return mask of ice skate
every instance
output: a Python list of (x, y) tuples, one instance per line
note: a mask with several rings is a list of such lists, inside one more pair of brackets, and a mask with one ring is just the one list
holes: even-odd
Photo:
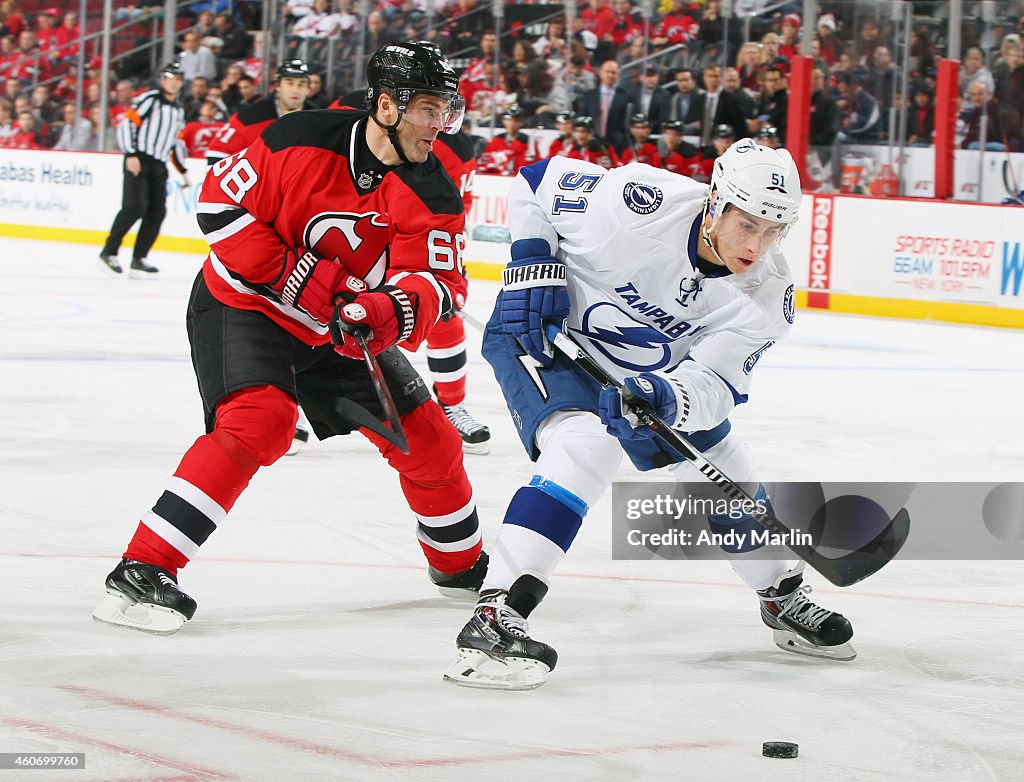
[(432, 583), (436, 585), (440, 593), (445, 596), (458, 599), (475, 600), (479, 597), (479, 591), (486, 573), (489, 559), (486, 552), (481, 551), (476, 563), (469, 569), (453, 574), (444, 573), (432, 567), (428, 568), (428, 575)]
[(808, 585), (802, 585), (803, 564), (781, 575), (772, 588), (758, 591), (762, 621), (773, 630), (775, 643), (781, 649), (805, 655), (845, 661), (853, 660), (857, 653), (849, 643), (854, 631), (849, 621), (841, 615), (817, 605), (807, 597), (812, 588)]
[(443, 679), (465, 687), (508, 690), (529, 690), (540, 686), (557, 663), (557, 652), (548, 645), (530, 638), (526, 617), (547, 591), (546, 585), (531, 576), (521, 576), (509, 590), (487, 590), (482, 592), (472, 617), (457, 638), (458, 658), (444, 674)]
[(285, 455), (288, 456), (296, 455), (309, 441), (310, 438), (311, 426), (300, 406), (298, 413), (298, 418), (295, 431), (292, 442)]
[(107, 596), (94, 612), (93, 617), (96, 621), (135, 629), (153, 634), (166, 635), (178, 631), (186, 621), (192, 619), (197, 607), (196, 602), (178, 588), (176, 579), (166, 570), (157, 566), (124, 558), (105, 580)]
[(116, 254), (106, 254), (101, 252), (99, 256), (99, 263), (101, 268), (117, 275), (122, 274), (123, 270)]
[(490, 432), (488, 427), (480, 423), (466, 408), (464, 402), (450, 406), (439, 402), (442, 409), (448, 419), (458, 432), (463, 442), (463, 450), (467, 453), (481, 455), (489, 453)]
[(146, 258), (133, 258), (130, 264), (130, 270), (129, 275), (131, 279), (155, 279), (159, 271), (157, 267), (148, 264)]

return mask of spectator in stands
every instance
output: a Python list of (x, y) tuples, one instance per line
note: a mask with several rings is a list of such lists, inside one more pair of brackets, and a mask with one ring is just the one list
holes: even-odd
[(630, 141), (625, 148), (620, 158), (623, 165), (633, 162), (643, 163), (657, 167), (661, 167), (661, 159), (656, 145), (650, 141), (651, 131), (651, 126), (644, 114), (635, 114), (630, 119), (629, 133)]
[(5, 98), (0, 98), (0, 148), (8, 148), (10, 145), (10, 140), (16, 131), (13, 119), (13, 108), (12, 103)]
[[(564, 76), (564, 82), (566, 86), (569, 100), (574, 112), (582, 110), (583, 95), (597, 86), (597, 78), (593, 71), (590, 67), (586, 55), (577, 50), (571, 57), (569, 67)], [(574, 51), (577, 47), (582, 50), (582, 46), (574, 42)]]
[(728, 125), (741, 137), (747, 137), (746, 117), (733, 95), (724, 89), (720, 65), (714, 64), (705, 67), (702, 74), (705, 90), (697, 96), (697, 112), (700, 118), (700, 127), (699, 132), (702, 148), (711, 144), (712, 130), (719, 125)]
[[(450, 10), (448, 20), (441, 28), (438, 42), (446, 52), (459, 52), (472, 49), (487, 31), (494, 30), (494, 17), (488, 5), (481, 5), (478, 0), (458, 0)], [(367, 44), (367, 49), (372, 51), (372, 47)]]
[(313, 8), (314, 0), (289, 0), (285, 6), (284, 11), (286, 20), (293, 25), (295, 21), (309, 14)]
[(752, 92), (758, 91), (758, 74), (766, 63), (763, 48), (760, 44), (753, 42), (747, 42), (742, 45), (737, 56), (736, 67), (740, 77), (741, 86)]
[(1017, 37), (1015, 41), (1004, 42), (1001, 50), (1000, 61), (993, 69), (994, 88), (993, 93), (996, 99), (1001, 101), (1014, 100), (1015, 94), (1014, 83), (1020, 81), (1024, 73), (1020, 68), (1024, 60), (1024, 47)]
[(114, 91), (114, 99), (109, 107), (109, 123), (111, 127), (116, 127), (132, 107), (134, 98), (134, 89), (131, 81), (127, 80), (121, 80), (116, 83)]
[(760, 130), (766, 123), (776, 128), (782, 145), (785, 146), (788, 106), (788, 87), (786, 79), (781, 69), (777, 66), (770, 66), (765, 69), (764, 91), (761, 96), (755, 130)]
[(569, 111), (570, 107), (567, 90), (563, 81), (555, 78), (548, 71), (543, 60), (536, 59), (526, 70), (525, 74), (518, 75), (520, 89), (516, 93), (516, 103), (522, 108), (524, 120), (534, 119), (536, 127), (553, 128), (556, 115)]
[(894, 105), (894, 93), (896, 88), (897, 74), (889, 49), (883, 45), (879, 45), (874, 50), (872, 57), (872, 66), (867, 75), (866, 89), (875, 97), (879, 104), (880, 111), (884, 114)]
[(675, 77), (674, 92), (671, 98), (671, 119), (680, 121), (683, 125), (684, 134), (691, 135), (700, 134), (701, 108), (698, 98), (700, 94), (693, 71), (688, 68), (683, 68), (676, 71)]
[(574, 143), (567, 156), (571, 158), (586, 160), (608, 169), (620, 166), (620, 161), (613, 146), (605, 139), (594, 137), (594, 120), (588, 116), (581, 116), (574, 119)]
[(31, 106), (37, 120), (38, 127), (51, 124), (57, 121), (61, 111), (60, 104), (52, 100), (49, 86), (45, 84), (38, 84), (33, 89), (31, 95)]
[(223, 77), (220, 82), (220, 86), (222, 93), (222, 99), (230, 113), (234, 114), (239, 104), (242, 100), (239, 92), (238, 81), (245, 75), (243, 69), (238, 65), (231, 65), (226, 68)]
[(330, 101), (328, 97), (323, 91), (323, 85), (322, 76), (315, 71), (310, 73), (310, 92), (306, 99), (306, 107), (312, 109), (324, 109), (329, 105)]
[(983, 116), (987, 116), (985, 147), (987, 151), (1005, 151), (1007, 147), (1003, 140), (1006, 136), (1014, 135), (1013, 131), (1018, 129), (1008, 127), (1009, 112), (1015, 111), (1010, 107), (1000, 107), (982, 81), (976, 80), (968, 88), (968, 105), (960, 113), (958, 119), (964, 129), (964, 137), (961, 145), (963, 149), (976, 150), (981, 149), (981, 121)]
[(627, 91), (618, 85), (620, 72), (618, 64), (613, 60), (607, 60), (601, 64), (599, 71), (600, 85), (594, 89), (585, 93), (582, 100), (584, 116), (591, 118), (596, 127), (598, 137), (607, 141), (617, 150), (625, 146), (626, 140), (627, 113), (631, 98)]
[(608, 45), (613, 52), (618, 52), (636, 40), (642, 41), (645, 37), (643, 20), (638, 9), (633, 8), (630, 0), (611, 0), (612, 15), (594, 32), (598, 35), (599, 40)]
[(36, 42), (35, 34), (30, 30), (24, 29), (18, 37), (18, 51), (19, 63), (14, 67), (12, 74), (21, 80), (24, 86), (51, 79), (51, 68), (50, 63)]
[(515, 79), (518, 67), (529, 67), (532, 63), (538, 59), (536, 51), (530, 42), (523, 39), (518, 39), (513, 44), (510, 62), (506, 66), (506, 81), (507, 89), (515, 90)]
[(651, 42), (656, 49), (660, 49), (679, 44), (686, 44), (697, 39), (700, 27), (698, 22), (690, 12), (688, 0), (672, 0), (670, 10), (662, 16), (660, 23), (654, 33)]
[(199, 110), (202, 103), (206, 100), (210, 85), (210, 81), (206, 78), (201, 76), (197, 76), (192, 79), (188, 86), (187, 94), (181, 99), (185, 112), (185, 123), (197, 121), (199, 118)]
[(635, 94), (635, 111), (646, 119), (649, 124), (649, 132), (660, 133), (663, 126), (670, 118), (672, 107), (670, 94), (660, 84), (660, 72), (655, 66), (648, 66), (644, 69), (640, 89)]
[(463, 75), (463, 79), (470, 81), (479, 81), (484, 78), (483, 71), (485, 63), (495, 63), (496, 57), (500, 69), (504, 70), (506, 63), (506, 56), (498, 50), (498, 38), (496, 33), (492, 30), (483, 33), (476, 48), (469, 54), (472, 58)]
[(865, 88), (866, 78), (863, 74), (844, 74), (840, 82), (842, 86), (837, 106), (840, 112), (840, 130), (837, 136), (840, 143), (875, 143), (880, 140), (883, 128), (881, 115), (877, 101)]
[(326, 58), (326, 48), (329, 40), (340, 35), (342, 22), (340, 15), (330, 13), (330, 6), (328, 0), (314, 0), (312, 10), (295, 22), (289, 33), (288, 58), (300, 57), (308, 61), (323, 62)]
[(799, 15), (795, 13), (789, 13), (784, 16), (781, 23), (781, 31), (779, 45), (779, 54), (788, 61), (791, 61), (793, 56), (800, 54), (800, 48), (801, 44), (800, 37), (801, 20)]
[(92, 134), (92, 126), (88, 119), (77, 115), (74, 103), (67, 102), (63, 105), (62, 110), (63, 121), (60, 123), (59, 134), (53, 148), (57, 150), (80, 151), (86, 149)]
[(836, 20), (832, 14), (823, 14), (818, 21), (818, 36), (820, 44), (820, 56), (830, 68), (836, 64), (846, 48), (845, 44), (838, 36), (836, 32)]
[(534, 48), (539, 58), (545, 62), (549, 70), (553, 72), (563, 71), (567, 66), (572, 55), (572, 50), (567, 34), (565, 18), (559, 17), (551, 20), (548, 24), (544, 37), (534, 42)]
[(961, 67), (959, 80), (960, 94), (965, 103), (962, 108), (967, 108), (966, 103), (973, 103), (970, 99), (970, 87), (975, 83), (981, 83), (987, 92), (992, 93), (995, 87), (992, 73), (984, 66), (984, 55), (981, 49), (976, 47), (972, 47), (967, 50)]
[(223, 42), (219, 55), (223, 60), (232, 61), (243, 59), (248, 56), (251, 50), (250, 38), (245, 30), (235, 24), (230, 14), (225, 12), (216, 15), (214, 23), (214, 35)]
[[(614, 14), (610, 6), (610, 0), (588, 0), (587, 4), (581, 11), (577, 18), (579, 23), (573, 31), (593, 54), (594, 61), (604, 61), (613, 57), (615, 53), (607, 42), (601, 40), (604, 30), (611, 25)], [(592, 37), (588, 40), (584, 38), (583, 29)]]
[(885, 45), (881, 35), (881, 28), (878, 20), (869, 16), (861, 19), (860, 31), (854, 44), (854, 62), (860, 67), (866, 69), (871, 67), (874, 51), (878, 46)]
[(694, 172), (694, 167), (700, 160), (699, 150), (694, 146), (683, 140), (682, 124), (677, 121), (670, 121), (664, 124), (659, 152), (661, 167), (678, 174), (689, 176)]
[(27, 26), (24, 16), (17, 8), (16, 0), (3, 0), (0, 3), (0, 31), (3, 34), (9, 34), (17, 38), (20, 34)]
[(61, 59), (72, 60), (76, 59), (80, 45), (81, 33), (78, 21), (78, 16), (75, 12), (69, 11), (63, 14), (61, 25), (57, 29), (58, 55)]
[(573, 127), (574, 115), (571, 113), (562, 113), (557, 116), (555, 127), (559, 135), (552, 141), (548, 148), (548, 157), (563, 156), (567, 155), (573, 143)]
[(196, 23), (192, 29), (199, 37), (200, 41), (207, 37), (216, 37), (215, 16), (213, 12), (207, 9), (200, 12), (197, 17)]
[[(725, 26), (722, 19), (720, 5), (720, 0), (707, 0), (699, 24), (697, 40), (707, 51), (710, 47), (722, 45), (725, 33)], [(725, 56), (725, 61), (730, 61), (735, 55), (742, 41), (742, 25), (730, 19), (728, 50)]]
[(58, 30), (58, 20), (60, 16), (60, 9), (52, 8), (45, 8), (38, 13), (36, 21), (37, 25), (35, 32), (36, 41), (41, 51), (52, 60), (59, 58), (59, 52), (60, 44)]
[(386, 19), (382, 13), (378, 11), (373, 11), (366, 16), (366, 34), (364, 50), (366, 52), (371, 53), (388, 44), (396, 42), (398, 39), (395, 34), (388, 30)]
[(198, 34), (192, 31), (187, 31), (182, 37), (182, 49), (178, 56), (178, 60), (182, 67), (186, 84), (190, 83), (195, 77), (202, 77), (208, 80), (215, 78), (217, 74), (217, 64), (215, 56), (207, 47), (200, 44), (200, 38)]
[(927, 74), (935, 72), (938, 58), (930, 33), (927, 28), (918, 28), (911, 31), (909, 58), (908, 68), (911, 76), (920, 78)]
[(237, 106), (236, 110), (240, 110), (246, 106), (256, 102), (260, 99), (259, 91), (253, 78), (246, 74), (239, 78), (237, 85), (240, 101)]
[(824, 71), (820, 68), (813, 68), (811, 84), (812, 89), (809, 122), (809, 144), (813, 147), (828, 147), (833, 143), (838, 129), (838, 114), (836, 102), (828, 86)]
[(497, 135), (487, 144), (481, 157), (479, 168), (480, 172), (512, 177), (516, 175), (523, 166), (528, 165), (537, 159), (536, 147), (534, 142), (526, 133), (522, 132), (522, 111), (516, 106), (511, 106), (503, 115), (502, 121), (506, 132)]
[(217, 85), (211, 85), (207, 93), (206, 100), (212, 102), (218, 106), (218, 114), (216, 118), (218, 121), (227, 122), (232, 112), (229, 111), (223, 100), (221, 87)]
[(17, 46), (15, 37), (10, 35), (4, 35), (0, 37), (0, 78), (5, 80), (10, 77), (13, 71), (15, 63), (21, 56), (17, 53)]
[(42, 141), (36, 128), (36, 122), (33, 113), (29, 110), (19, 111), (14, 133), (9, 140), (9, 147), (16, 149), (34, 150), (42, 148)]
[(913, 101), (907, 114), (907, 141), (911, 146), (928, 147), (933, 143), (934, 125), (934, 109), (932, 92), (924, 81), (917, 81), (912, 89)]
[(763, 54), (763, 61), (768, 66), (774, 65), (781, 67), (787, 74), (790, 65), (789, 60), (781, 55), (781, 38), (774, 32), (768, 31), (762, 38), (761, 43)]
[(731, 95), (740, 109), (745, 121), (735, 130), (746, 138), (749, 134), (747, 121), (755, 118), (757, 114), (757, 104), (748, 91), (742, 87), (739, 71), (733, 67), (728, 67), (723, 73), (723, 89)]

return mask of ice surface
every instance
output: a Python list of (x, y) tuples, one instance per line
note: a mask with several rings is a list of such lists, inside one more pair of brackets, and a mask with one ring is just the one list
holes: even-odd
[[(807, 660), (778, 651), (758, 617), (757, 602), (723, 562), (610, 562), (610, 497), (595, 506), (532, 624), (534, 635), (559, 649), (560, 665), (545, 686), (528, 694), (473, 691), (441, 683), (470, 605), (444, 600), (430, 586), (396, 477), (358, 436), (315, 444), (261, 472), (181, 580), (200, 605), (196, 618), (174, 637), (152, 637), (91, 622), (105, 576), (203, 423), (182, 319), (198, 258), (155, 253), (158, 281), (116, 279), (96, 269), (95, 248), (4, 239), (0, 310), (0, 452), (3, 503), (0, 522), (0, 752), (86, 752), (85, 771), (0, 771), (0, 778), (42, 780), (625, 780), (1024, 780), (1024, 575), (1020, 562), (896, 562), (865, 583), (840, 591), (811, 574), (820, 602), (843, 612), (856, 624), (854, 663)], [(751, 401), (733, 416), (735, 429), (752, 443), (765, 480), (1023, 480), (1024, 332), (799, 313), (793, 336), (763, 357)], [(470, 408), (494, 433), (491, 455), (467, 458), (488, 543), (493, 539), (507, 500), (531, 472), (491, 374), (471, 341)], [(764, 740), (797, 741), (801, 751), (796, 761), (761, 758)], [(475, 282), (468, 310), (484, 319), (495, 287)]]

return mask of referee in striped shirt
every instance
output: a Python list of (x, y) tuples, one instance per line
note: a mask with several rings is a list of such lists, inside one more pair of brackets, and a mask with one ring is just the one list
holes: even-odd
[(141, 94), (118, 126), (118, 142), (125, 154), (122, 206), (113, 223), (100, 255), (102, 265), (117, 275), (123, 273), (118, 254), (124, 235), (141, 218), (130, 267), (130, 276), (134, 278), (152, 278), (159, 271), (147, 262), (146, 257), (157, 237), (166, 213), (166, 185), (168, 177), (166, 162), (169, 156), (181, 175), (185, 188), (189, 185), (185, 164), (185, 153), (178, 136), (184, 125), (184, 109), (177, 97), (183, 86), (183, 72), (179, 63), (173, 62), (160, 71), (160, 87)]

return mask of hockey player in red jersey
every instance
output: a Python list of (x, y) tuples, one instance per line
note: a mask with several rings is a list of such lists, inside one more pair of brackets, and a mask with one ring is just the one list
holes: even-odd
[(634, 162), (643, 163), (657, 167), (662, 167), (657, 146), (649, 141), (651, 133), (650, 123), (642, 113), (631, 116), (629, 130), (631, 138), (629, 145), (624, 149), (621, 158), (623, 164)]
[[(439, 131), (458, 129), (464, 110), (453, 69), (431, 49), (412, 42), (382, 46), (367, 62), (369, 110), (299, 112), (283, 117), (247, 148), (214, 164), (205, 180), (197, 208), (198, 221), (211, 249), (194, 286), (187, 312), (187, 327), (208, 429), (186, 453), (157, 503), (144, 515), (119, 564), (106, 578), (107, 597), (94, 613), (96, 620), (162, 634), (176, 632), (196, 611), (196, 602), (177, 585), (177, 574), (223, 520), (258, 469), (279, 460), (291, 443), (299, 401), (320, 439), (360, 429), (399, 474), (403, 494), (418, 522), (417, 538), (427, 558), (429, 578), (446, 594), (474, 594), (486, 569), (474, 499), (464, 467), (461, 441), (397, 344), (415, 349), (466, 288), (462, 268), (464, 210), (460, 194), (432, 153)], [(408, 440), (409, 454), (395, 445), (355, 338), (361, 334), (378, 360)]]
[(571, 113), (563, 113), (556, 116), (556, 126), (559, 136), (553, 140), (549, 146), (547, 157), (563, 156), (567, 155), (573, 144), (573, 127), (574, 115)]
[(494, 136), (485, 148), (480, 165), (481, 172), (506, 176), (515, 176), (522, 167), (535, 161), (537, 157), (533, 140), (527, 134), (522, 132), (522, 110), (514, 105), (505, 110), (502, 118), (505, 132)]
[(593, 130), (594, 126), (593, 119), (588, 116), (579, 116), (574, 121), (573, 127), (574, 143), (566, 157), (585, 160), (609, 169), (620, 166), (621, 162), (612, 147), (604, 140), (595, 137)]
[(700, 163), (701, 159), (700, 149), (683, 140), (683, 123), (677, 120), (665, 122), (662, 133), (662, 142), (664, 146), (664, 151), (660, 158), (662, 167), (669, 171), (687, 176), (694, 177), (701, 173)]
[(187, 123), (179, 135), (186, 147), (189, 157), (205, 157), (209, 144), (220, 130), (225, 127), (225, 123), (216, 120), (216, 116), (219, 111), (218, 106), (212, 101), (206, 100), (199, 107), (199, 120)]
[(291, 59), (284, 62), (276, 69), (276, 92), (264, 99), (243, 108), (231, 118), (229, 122), (207, 147), (207, 162), (211, 165), (224, 158), (247, 147), (254, 142), (268, 126), (282, 116), (303, 109), (310, 90), (309, 68), (303, 60)]

